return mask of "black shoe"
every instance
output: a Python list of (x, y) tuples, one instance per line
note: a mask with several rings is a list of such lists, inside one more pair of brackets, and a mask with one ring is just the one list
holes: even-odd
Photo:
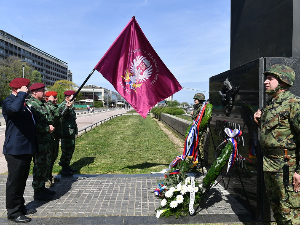
[(25, 209), (23, 212), (24, 215), (27, 215), (36, 213), (38, 211), (34, 208), (28, 208), (30, 209)]
[(44, 193), (46, 193), (48, 195), (53, 196), (51, 195), (55, 195), (56, 192), (54, 191), (52, 191), (46, 188), (43, 189)]
[(15, 218), (8, 218), (8, 219), (17, 223), (26, 223), (31, 221), (31, 218), (28, 217), (22, 214), (22, 215), (19, 216)]
[(70, 167), (68, 167), (68, 170), (73, 173), (77, 172), (77, 170)]
[(61, 175), (64, 176), (73, 176), (73, 173), (68, 170), (67, 168), (63, 168), (61, 172)]
[(39, 201), (49, 201), (53, 198), (51, 196), (46, 194), (43, 190), (44, 189), (35, 189), (34, 192), (34, 200)]
[(57, 163), (64, 169), (64, 168), (68, 170), (72, 173), (77, 172), (77, 170), (72, 168), (68, 165), (67, 166), (62, 164), (61, 162)]

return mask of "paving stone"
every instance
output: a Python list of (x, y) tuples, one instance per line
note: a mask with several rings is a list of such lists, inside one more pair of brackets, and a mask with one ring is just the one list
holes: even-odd
[[(153, 191), (156, 187), (158, 179), (162, 179), (162, 175), (157, 174), (153, 175), (146, 174), (138, 175), (117, 175), (76, 175), (70, 178), (61, 177), (61, 182), (57, 183), (51, 190), (56, 190), (54, 200), (47, 202), (41, 202), (33, 201), (32, 176), (29, 176), (25, 192), (25, 200), (28, 207), (37, 209), (37, 213), (29, 216), (33, 219), (32, 224), (42, 221), (41, 218), (45, 219), (42, 224), (46, 224), (47, 218), (51, 218), (56, 223), (64, 220), (67, 224), (70, 222), (86, 224), (101, 224), (120, 222), (123, 224), (131, 224), (132, 220), (136, 224), (169, 224), (174, 222), (179, 223), (186, 223), (193, 222), (195, 217), (198, 218), (197, 223), (202, 221), (217, 222), (222, 218), (229, 222), (238, 222), (252, 219), (250, 213), (231, 196), (221, 185), (217, 185), (211, 189), (211, 194), (196, 216), (192, 217), (188, 216), (183, 220), (177, 220), (173, 218), (163, 218), (157, 219), (155, 216), (155, 210), (160, 204), (160, 200), (153, 195)], [(0, 224), (6, 223), (5, 192), (6, 175), (0, 175)], [(109, 216), (104, 219), (103, 216)], [(81, 217), (85, 218), (87, 222), (83, 219)], [(93, 218), (96, 219), (93, 223)], [(147, 187), (143, 186), (145, 183)]]

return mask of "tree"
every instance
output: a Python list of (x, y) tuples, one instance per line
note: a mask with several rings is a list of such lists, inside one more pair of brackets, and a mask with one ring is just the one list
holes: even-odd
[(166, 104), (171, 107), (175, 107), (180, 105), (180, 103), (176, 100), (172, 100), (174, 101), (166, 101)]
[[(52, 91), (56, 91), (58, 93), (57, 96), (57, 102), (60, 103), (65, 100), (64, 92), (68, 90), (76, 90), (78, 87), (74, 82), (66, 80), (59, 80), (55, 82), (53, 86), (48, 86), (47, 89)], [(76, 96), (76, 100), (80, 100), (82, 98), (82, 94), (80, 93)]]
[(181, 105), (184, 107), (188, 107), (189, 105), (190, 104), (186, 102), (182, 102)]
[(21, 62), (20, 59), (14, 56), (10, 56), (9, 58), (3, 59), (0, 60), (0, 101), (2, 102), (10, 93), (11, 88), (9, 86), (10, 81), (14, 79), (19, 77), (23, 77), (23, 64), (24, 66), (24, 77), (28, 79), (30, 79), (31, 83), (42, 82), (42, 78), (40, 73), (37, 71), (32, 69), (29, 64), (26, 64), (26, 62)]

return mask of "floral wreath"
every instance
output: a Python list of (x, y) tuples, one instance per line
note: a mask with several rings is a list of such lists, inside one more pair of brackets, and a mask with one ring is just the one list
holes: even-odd
[[(196, 213), (195, 204), (199, 206), (207, 196), (208, 192), (215, 182), (226, 163), (228, 164), (227, 173), (231, 167), (232, 167), (237, 156), (239, 158), (243, 157), (238, 154), (237, 143), (235, 138), (241, 136), (242, 132), (238, 129), (232, 130), (228, 128), (225, 128), (225, 133), (230, 137), (220, 144), (227, 143), (207, 173), (201, 181), (195, 179), (195, 159), (194, 155), (187, 155), (177, 156), (175, 160), (170, 164), (170, 168), (164, 179), (158, 181), (158, 186), (154, 191), (156, 196), (161, 199), (160, 205), (156, 210), (156, 217), (158, 218), (162, 216), (168, 217), (173, 215), (177, 218), (180, 216), (193, 215)], [(200, 121), (193, 123), (191, 130), (192, 130), (194, 125), (198, 126), (199, 130), (196, 132), (200, 135), (208, 125), (211, 116), (212, 106), (211, 104), (203, 104), (202, 108), (206, 111), (204, 117), (201, 109), (200, 111), (201, 117)], [(185, 147), (184, 152), (187, 152)]]

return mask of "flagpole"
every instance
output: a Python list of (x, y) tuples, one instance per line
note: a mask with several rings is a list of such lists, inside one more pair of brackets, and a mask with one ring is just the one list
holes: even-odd
[[(80, 91), (92, 75), (94, 73), (95, 69), (96, 68), (94, 68), (82, 84), (77, 91), (73, 96), (71, 100), (69, 101), (73, 101), (76, 97)], [(61, 116), (63, 115), (68, 107), (66, 105), (63, 111), (62, 110)]]

